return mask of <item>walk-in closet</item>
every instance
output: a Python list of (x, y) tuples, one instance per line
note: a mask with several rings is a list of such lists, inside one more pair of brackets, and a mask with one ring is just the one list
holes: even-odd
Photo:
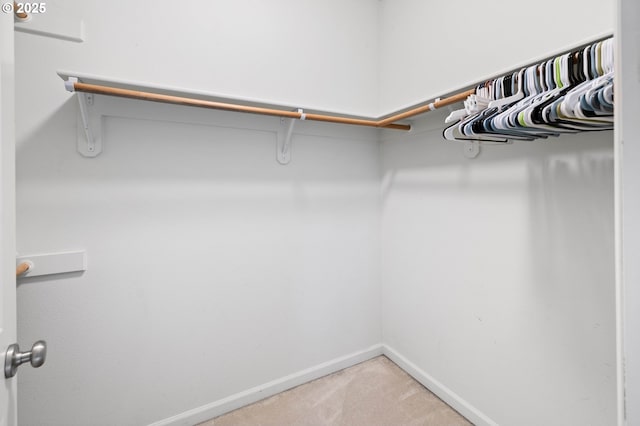
[[(52, 0), (41, 3), (6, 2), (0, 15), (0, 115), (2, 151), (2, 301), (0, 344), (20, 344), (5, 353), (5, 389), (0, 391), (0, 426), (195, 425), (357, 364), (361, 371), (389, 363), (402, 384), (406, 373), (473, 424), (511, 426), (640, 425), (638, 317), (638, 215), (638, 79), (640, 7), (630, 0), (503, 1), (337, 0), (94, 1)], [(325, 424), (351, 424), (336, 418)]]

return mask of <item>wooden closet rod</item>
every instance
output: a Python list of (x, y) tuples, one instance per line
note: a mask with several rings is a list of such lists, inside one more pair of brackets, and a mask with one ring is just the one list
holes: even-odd
[(409, 110), (401, 113), (394, 114), (387, 118), (377, 121), (379, 127), (384, 127), (393, 122), (415, 116), (427, 112), (452, 104), (465, 101), (469, 95), (475, 94), (475, 89), (470, 89), (443, 99), (438, 99), (431, 103), (418, 107)]
[(21, 262), (16, 268), (16, 277), (21, 275), (28, 271), (32, 266), (32, 264), (28, 262)]
[(377, 120), (373, 119), (361, 119), (322, 114), (308, 113), (229, 103), (213, 101), (127, 89), (79, 82), (73, 82), (73, 91), (129, 98), (156, 102), (240, 112), (251, 113), (271, 116), (346, 124), (400, 130), (411, 131), (411, 126), (407, 124), (399, 124), (394, 122), (405, 119), (455, 103), (463, 101), (471, 94), (475, 93), (474, 88), (443, 99), (438, 99), (426, 105), (421, 106)]
[(299, 112), (235, 104), (212, 101), (169, 95), (103, 86), (77, 82), (73, 84), (75, 91), (151, 101), (197, 107), (258, 114), (265, 115), (299, 119), (356, 125), (375, 127), (381, 127), (400, 130), (411, 130), (411, 125), (388, 123), (380, 126), (376, 120), (359, 119), (311, 113), (303, 113)]

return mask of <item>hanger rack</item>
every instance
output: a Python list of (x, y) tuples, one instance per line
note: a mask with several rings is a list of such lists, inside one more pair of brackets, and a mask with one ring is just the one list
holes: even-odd
[[(379, 118), (359, 117), (350, 117), (335, 113), (326, 113), (306, 112), (299, 108), (274, 107), (259, 105), (250, 101), (242, 101), (228, 102), (226, 98), (212, 94), (188, 90), (164, 87), (155, 87), (139, 83), (112, 80), (105, 78), (71, 72), (59, 71), (58, 75), (64, 80), (65, 88), (70, 92), (77, 92), (83, 129), (85, 136), (84, 147), (78, 141), (78, 149), (83, 156), (94, 157), (101, 152), (99, 132), (92, 132), (88, 109), (93, 103), (93, 94), (127, 98), (178, 105), (280, 117), (282, 119), (289, 119), (288, 131), (279, 137), (278, 160), (281, 164), (287, 164), (290, 160), (290, 145), (294, 120), (307, 120), (406, 131), (411, 130), (411, 124), (399, 123), (400, 121), (450, 105), (465, 101), (470, 96), (476, 93), (476, 87), (442, 98), (438, 98), (432, 101), (407, 110), (400, 110)], [(612, 36), (608, 34), (594, 40), (600, 41)], [(576, 48), (583, 47), (594, 42), (579, 44)]]

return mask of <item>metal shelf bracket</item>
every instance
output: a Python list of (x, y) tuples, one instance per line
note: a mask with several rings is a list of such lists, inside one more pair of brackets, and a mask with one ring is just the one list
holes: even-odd
[[(77, 149), (80, 154), (85, 157), (95, 157), (102, 152), (101, 124), (102, 120), (101, 114), (96, 114), (93, 107), (95, 99), (92, 93), (77, 92), (77, 96), (79, 107), (79, 115), (77, 121)], [(71, 92), (75, 92), (74, 83), (78, 83), (78, 79), (74, 77), (69, 77), (65, 84), (66, 89)], [(92, 117), (97, 115), (97, 118)]]
[[(280, 164), (285, 165), (291, 161), (292, 140), (294, 127), (296, 118), (280, 118), (280, 128), (277, 133), (277, 141), (276, 154), (277, 160)], [(302, 109), (298, 109), (297, 112), (300, 113), (300, 120), (305, 120), (306, 116)], [(286, 124), (287, 128), (286, 133), (283, 129)]]

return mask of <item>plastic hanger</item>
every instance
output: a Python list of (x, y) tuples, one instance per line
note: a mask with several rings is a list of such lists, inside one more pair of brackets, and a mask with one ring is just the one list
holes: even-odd
[[(613, 125), (613, 65), (613, 40), (610, 39), (587, 46), (583, 49), (562, 55), (531, 67), (523, 68), (516, 73), (492, 80), (481, 85), (476, 94), (492, 99), (484, 109), (472, 108), (473, 113), (464, 118), (444, 131), (445, 137), (451, 140), (475, 140), (504, 143), (506, 139), (530, 140), (585, 130), (611, 129)], [(461, 113), (450, 115), (449, 122), (462, 117)]]
[(479, 112), (487, 108), (490, 101), (489, 95), (492, 89), (485, 83), (484, 85), (480, 85), (476, 87), (476, 93), (467, 97), (463, 104), (465, 108), (453, 111), (445, 118), (445, 123), (451, 123), (460, 120), (465, 117)]
[(523, 89), (523, 80), (525, 69), (526, 68), (522, 68), (518, 74), (514, 74), (517, 82), (517, 87), (518, 89), (516, 93), (510, 96), (495, 100), (489, 103), (488, 108), (499, 108), (505, 105), (513, 104), (526, 96)]

